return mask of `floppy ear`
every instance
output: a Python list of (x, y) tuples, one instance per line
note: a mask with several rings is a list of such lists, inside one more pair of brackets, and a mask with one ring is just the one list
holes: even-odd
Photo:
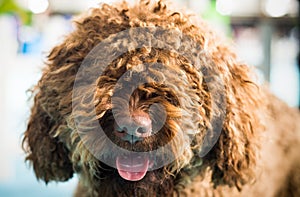
[(58, 129), (59, 125), (57, 121), (50, 117), (42, 106), (41, 100), (44, 100), (44, 97), (41, 91), (36, 94), (35, 99), (27, 129), (24, 135), (23, 143), (23, 147), (27, 153), (26, 160), (32, 164), (37, 178), (45, 181), (46, 183), (52, 180), (57, 181), (65, 181), (72, 177), (73, 173), (72, 163), (69, 161), (68, 151), (62, 142), (60, 142), (58, 138), (51, 135), (54, 131)]
[(259, 135), (264, 129), (264, 128), (261, 122), (264, 121), (258, 116), (262, 115), (260, 110), (264, 111), (263, 97), (258, 86), (253, 83), (250, 78), (249, 73), (251, 73), (248, 66), (244, 65), (232, 65), (230, 69), (232, 78), (227, 85), (226, 96), (227, 102), (225, 119), (222, 132), (213, 152), (214, 152), (216, 161), (213, 177), (215, 182), (219, 181), (221, 183), (229, 184), (230, 186), (235, 185), (240, 190), (243, 184), (254, 182), (255, 178), (255, 168), (258, 155), (258, 149)]

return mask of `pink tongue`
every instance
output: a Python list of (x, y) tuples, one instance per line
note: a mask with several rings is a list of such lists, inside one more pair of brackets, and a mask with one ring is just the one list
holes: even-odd
[(116, 160), (116, 166), (118, 170), (119, 175), (126, 180), (133, 181), (138, 181), (142, 179), (146, 174), (148, 169), (149, 163), (149, 159), (144, 157), (136, 156), (132, 154), (133, 155), (123, 156), (118, 156)]

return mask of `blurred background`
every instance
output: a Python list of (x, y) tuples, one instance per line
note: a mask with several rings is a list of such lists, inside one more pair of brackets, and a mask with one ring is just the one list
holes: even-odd
[[(115, 0), (0, 0), (0, 159), (0, 197), (19, 197), (61, 196), (65, 197), (72, 196), (72, 192), (76, 186), (76, 177), (65, 183), (51, 183), (47, 186), (42, 182), (37, 182), (32, 170), (29, 166), (24, 164), (24, 154), (21, 149), (21, 141), (31, 105), (29, 98), (30, 94), (27, 90), (35, 84), (41, 75), (41, 69), (49, 50), (61, 41), (64, 35), (72, 30), (71, 20), (73, 16), (92, 7), (97, 6), (100, 2), (111, 3)], [(174, 2), (191, 10), (198, 15), (208, 20), (213, 27), (234, 40), (236, 50), (240, 58), (248, 64), (256, 67), (260, 82), (267, 82), (275, 94), (287, 102), (290, 106), (299, 107), (299, 58), (299, 21), (298, 15), (299, 9), (299, 1), (295, 0), (176, 0)]]

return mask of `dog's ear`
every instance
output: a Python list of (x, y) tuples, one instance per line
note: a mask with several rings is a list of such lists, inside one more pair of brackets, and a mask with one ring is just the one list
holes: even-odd
[(40, 91), (35, 95), (34, 104), (31, 111), (31, 115), (29, 121), (26, 132), (25, 131), (23, 142), (23, 147), (27, 154), (26, 160), (32, 164), (37, 178), (45, 181), (46, 183), (50, 181), (65, 181), (73, 176), (73, 171), (72, 164), (69, 158), (68, 151), (62, 142), (59, 141), (58, 137), (55, 137), (53, 134), (58, 128), (60, 124), (48, 114), (43, 106), (41, 101), (45, 100), (43, 93)]
[(259, 135), (264, 129), (258, 109), (263, 110), (264, 106), (263, 97), (258, 86), (252, 82), (251, 83), (249, 73), (252, 73), (246, 65), (233, 66), (228, 68), (230, 69), (230, 80), (225, 89), (226, 99), (226, 114), (224, 119), (221, 133), (218, 140), (213, 149), (208, 155), (213, 162), (213, 177), (214, 183), (221, 184), (227, 184), (231, 186), (236, 186), (239, 190), (244, 184), (253, 182), (255, 179), (255, 170), (257, 158)]

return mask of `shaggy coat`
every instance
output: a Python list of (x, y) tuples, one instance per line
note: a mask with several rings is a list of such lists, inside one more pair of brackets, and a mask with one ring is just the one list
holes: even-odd
[[(167, 6), (164, 1), (142, 1), (133, 6), (125, 2), (112, 5), (103, 4), (83, 15), (75, 21), (75, 29), (67, 36), (61, 44), (53, 48), (48, 57), (47, 65), (40, 80), (33, 90), (34, 101), (27, 129), (24, 135), (23, 145), (27, 155), (25, 159), (31, 163), (37, 178), (46, 181), (67, 181), (76, 173), (80, 179), (75, 195), (79, 197), (88, 196), (208, 196), (262, 196), (266, 197), (283, 196), (300, 196), (300, 158), (298, 153), (300, 146), (300, 116), (298, 111), (291, 108), (271, 94), (268, 89), (257, 84), (250, 67), (238, 61), (236, 56), (228, 46), (201, 20), (182, 12), (176, 11)], [(172, 154), (178, 155), (175, 160), (160, 168), (150, 171), (139, 181), (127, 181), (120, 176), (115, 168), (100, 160), (87, 148), (80, 133), (95, 130), (96, 126), (89, 120), (97, 120), (106, 134), (105, 138), (95, 139), (96, 150), (112, 157), (117, 153), (106, 148), (109, 139), (120, 147), (137, 151), (151, 151), (171, 141)], [(138, 112), (150, 117), (153, 123), (159, 121), (161, 112), (150, 107), (155, 103), (159, 103), (164, 107), (166, 118), (164, 126), (154, 135), (132, 145), (119, 139), (114, 133), (114, 118), (112, 109), (126, 105), (130, 112), (116, 111), (116, 116), (123, 117)], [(130, 28), (148, 27), (170, 46), (186, 52), (179, 54), (169, 49), (156, 47), (153, 42), (137, 48), (129, 44), (133, 39), (137, 42), (148, 39), (147, 34), (141, 33), (137, 35), (130, 34)], [(132, 93), (122, 92), (124, 87), (116, 85), (121, 76), (127, 72), (134, 76), (141, 71), (147, 70), (148, 75), (144, 77), (148, 83), (138, 86)], [(107, 65), (100, 76), (95, 70), (101, 66), (94, 62), (84, 79), (80, 81), (83, 77), (77, 74), (83, 61), (101, 60), (111, 53), (121, 54)], [(195, 56), (188, 56), (195, 51), (186, 49), (183, 37), (175, 33), (168, 34), (157, 31), (157, 27), (187, 36), (189, 41), (199, 46)], [(101, 58), (88, 55), (99, 43), (110, 42), (110, 47), (102, 51)], [(220, 135), (208, 132), (210, 128), (215, 126), (213, 117), (220, 117), (224, 114)], [(209, 147), (203, 138), (209, 134), (211, 139), (218, 139), (213, 147)], [(118, 33), (127, 30), (132, 37), (119, 40)], [(114, 104), (111, 99), (114, 92), (121, 93)], [(179, 155), (177, 147), (187, 146)], [(158, 63), (165, 65), (165, 70), (159, 70)], [(75, 95), (73, 88), (77, 77), (78, 81)], [(88, 106), (93, 106), (95, 115), (88, 110)], [(207, 149), (211, 149), (206, 155), (200, 154)], [(91, 89), (85, 82), (95, 84)], [(125, 48), (129, 49), (124, 54), (119, 52)], [(78, 119), (82, 120), (79, 127), (76, 123)], [(213, 100), (217, 100), (217, 106), (212, 105)], [(218, 86), (216, 81), (221, 81), (222, 85)], [(160, 82), (152, 81), (159, 78)], [(126, 82), (130, 83), (130, 76)], [(220, 95), (217, 99), (213, 95)]]

